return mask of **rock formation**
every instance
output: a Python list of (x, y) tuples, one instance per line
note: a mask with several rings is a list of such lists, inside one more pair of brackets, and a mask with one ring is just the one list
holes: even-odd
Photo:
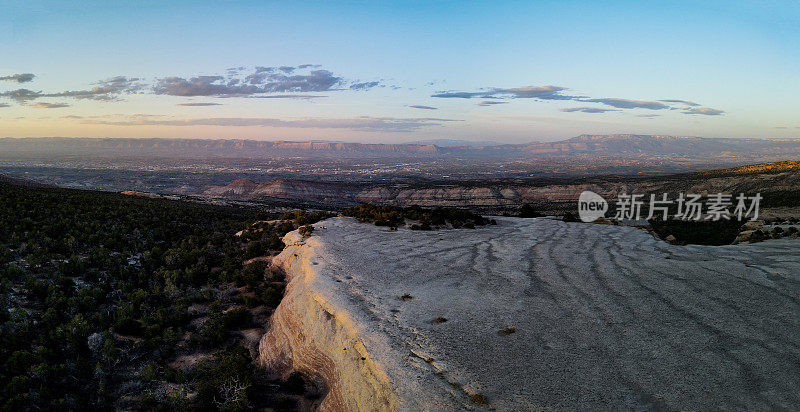
[(318, 379), (328, 389), (321, 408), (328, 410), (454, 410), (490, 408), (496, 410), (621, 410), (794, 409), (800, 402), (800, 258), (797, 240), (781, 239), (755, 244), (714, 247), (670, 245), (631, 227), (567, 223), (545, 219), (498, 218), (498, 225), (469, 230), (397, 231), (358, 223), (348, 218), (334, 218), (316, 224), (312, 237), (302, 240), (296, 232), (286, 236), (287, 247), (277, 259), (290, 276), (286, 297), (275, 313), (269, 333), (260, 342), (260, 362), (284, 376), (296, 370)]

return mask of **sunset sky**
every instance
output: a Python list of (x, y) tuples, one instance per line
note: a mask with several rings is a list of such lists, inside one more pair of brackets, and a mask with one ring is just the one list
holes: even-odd
[(0, 1), (0, 136), (252, 138), (270, 140), (325, 140), (371, 142), (403, 142), (433, 139), (517, 142), (560, 139), (584, 133), (630, 133), (730, 137), (800, 137), (800, 1), (672, 1), (668, 2), (616, 1), (497, 1), (475, 2), (425, 1), (271, 1), (138, 1), (110, 7), (105, 1)]

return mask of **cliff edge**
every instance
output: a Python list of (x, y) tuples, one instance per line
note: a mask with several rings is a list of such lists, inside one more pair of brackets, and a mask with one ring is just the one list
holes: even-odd
[(316, 379), (328, 389), (321, 410), (535, 410), (548, 409), (591, 410), (792, 409), (800, 403), (800, 260), (797, 240), (779, 239), (753, 245), (713, 246), (671, 246), (635, 228), (571, 223), (541, 219), (498, 218), (498, 225), (469, 230), (399, 231), (358, 223), (348, 218), (334, 218), (316, 224), (312, 237), (303, 239), (294, 231), (284, 239), (288, 246), (276, 259), (290, 279), (284, 299), (273, 316), (271, 328), (260, 344), (260, 362), (284, 377), (296, 370)]

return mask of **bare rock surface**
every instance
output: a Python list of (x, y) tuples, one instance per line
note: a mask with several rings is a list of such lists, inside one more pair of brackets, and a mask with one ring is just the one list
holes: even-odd
[(336, 217), (317, 224), (312, 238), (302, 239), (295, 231), (286, 237), (291, 246), (275, 259), (287, 269), (290, 280), (286, 298), (276, 312), (271, 330), (261, 341), (261, 362), (318, 375), (330, 389), (322, 409), (480, 409), (475, 394), (485, 395), (489, 408), (500, 410), (562, 409), (575, 410), (619, 410), (794, 409), (800, 405), (800, 242), (786, 238), (757, 244), (716, 247), (669, 245), (636, 228), (572, 223), (541, 219), (498, 218), (498, 225), (469, 230), (420, 231), (390, 230)]

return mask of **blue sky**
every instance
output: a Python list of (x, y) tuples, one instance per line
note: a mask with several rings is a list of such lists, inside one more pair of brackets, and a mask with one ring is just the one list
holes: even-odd
[[(0, 2), (0, 131), (1, 136), (69, 136), (234, 138), (395, 142), (440, 138), (513, 142), (559, 139), (585, 133), (637, 133), (729, 137), (800, 137), (800, 118), (795, 98), (800, 92), (800, 2), (622, 2), (534, 1), (519, 2), (379, 1), (341, 2), (139, 1), (117, 6), (99, 2)], [(34, 74), (32, 79), (15, 75)]]

